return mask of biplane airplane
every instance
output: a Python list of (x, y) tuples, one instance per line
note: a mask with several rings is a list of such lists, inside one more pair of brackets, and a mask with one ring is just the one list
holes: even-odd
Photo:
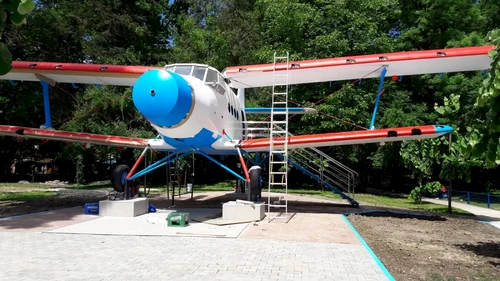
[[(407, 75), (485, 70), (490, 68), (491, 60), (487, 54), (494, 46), (473, 47), (377, 54), (290, 62), (228, 67), (222, 73), (207, 65), (195, 64), (176, 64), (160, 67), (16, 61), (12, 63), (13, 69), (6, 75), (0, 76), (2, 80), (38, 81), (42, 83), (44, 95), (45, 124), (38, 128), (0, 125), (0, 135), (137, 148), (144, 148), (143, 152), (132, 168), (118, 166), (112, 174), (120, 180), (115, 180), (113, 187), (118, 191), (128, 190), (127, 182), (132, 180), (191, 153), (201, 154), (245, 181), (250, 181), (241, 152), (270, 152), (271, 138), (251, 138), (246, 126), (247, 114), (256, 113), (273, 113), (273, 108), (245, 109), (244, 92), (247, 88), (272, 86), (275, 75), (287, 72), (289, 85), (356, 79), (379, 78), (380, 84), (372, 121), (368, 130), (301, 135), (287, 137), (287, 145), (290, 150), (298, 148), (416, 140), (438, 137), (452, 132), (453, 128), (446, 125), (418, 125), (407, 127), (374, 129), (374, 121), (383, 82), (386, 76), (400, 77)], [(63, 131), (52, 128), (48, 87), (57, 83), (71, 83), (126, 86), (131, 86), (133, 103), (138, 110), (158, 133), (158, 138), (148, 139)], [(245, 172), (245, 179), (225, 166), (209, 155), (232, 155), (239, 155)], [(136, 173), (134, 173), (148, 149), (173, 153)], [(291, 113), (304, 114), (315, 112), (312, 108), (290, 108), (285, 109)], [(284, 146), (284, 140), (275, 139), (274, 149)]]

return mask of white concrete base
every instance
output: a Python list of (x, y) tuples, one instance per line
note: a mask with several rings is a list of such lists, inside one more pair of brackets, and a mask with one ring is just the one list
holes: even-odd
[(223, 204), (223, 220), (246, 221), (258, 221), (262, 220), (265, 216), (265, 203), (256, 203), (245, 201), (231, 201)]
[(191, 221), (187, 227), (167, 227), (168, 223), (166, 219), (169, 214), (175, 212), (186, 212), (201, 221), (208, 219), (207, 216), (212, 217), (216, 216), (220, 214), (220, 208), (212, 209), (208, 208), (196, 209), (177, 209), (165, 210), (157, 209), (157, 213), (150, 213), (135, 217), (114, 217), (110, 216), (102, 217), (91, 216), (92, 220), (61, 227), (48, 231), (49, 233), (86, 234), (123, 235), (158, 236), (178, 236), (228, 238), (237, 238), (247, 227), (250, 223), (242, 223), (227, 225), (213, 225), (201, 222)]
[(149, 205), (149, 200), (146, 198), (134, 198), (136, 199), (124, 200), (104, 200), (99, 202), (99, 215), (102, 216), (125, 217), (134, 217), (142, 215), (148, 213)]

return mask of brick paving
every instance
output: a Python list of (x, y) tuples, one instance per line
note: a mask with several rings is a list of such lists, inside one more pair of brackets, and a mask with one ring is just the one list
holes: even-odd
[(388, 280), (364, 247), (360, 245), (310, 242), (217, 238), (173, 237), (114, 236), (104, 235), (0, 232), (0, 255), (2, 259), (0, 266), (0, 280), (172, 280), (359, 280)]
[[(0, 280), (145, 280), (294, 280), (388, 280), (383, 271), (341, 218), (340, 213), (352, 210), (348, 206), (327, 200), (290, 195), (292, 218), (287, 224), (263, 221), (255, 224), (250, 224), (238, 238), (188, 237), (178, 236), (105, 235), (48, 233), (48, 231), (97, 218), (82, 215), (82, 208), (57, 211), (0, 220)], [(188, 197), (175, 201), (179, 207), (220, 207), (221, 202), (234, 200), (235, 195), (220, 193), (200, 194), (195, 202), (189, 202)], [(156, 207), (168, 207), (168, 202), (161, 200), (154, 202)]]

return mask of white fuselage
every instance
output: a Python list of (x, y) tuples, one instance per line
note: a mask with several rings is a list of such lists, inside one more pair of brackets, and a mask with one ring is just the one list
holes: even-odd
[(153, 148), (158, 150), (175, 148), (181, 150), (189, 147), (202, 150), (207, 153), (228, 154), (236, 153), (235, 148), (223, 145), (230, 139), (240, 140), (244, 138), (245, 123), (246, 119), (244, 107), (233, 91), (222, 78), (222, 76), (217, 72), (218, 78), (216, 82), (207, 82), (194, 76), (177, 73), (188, 83), (192, 90), (194, 105), (185, 121), (176, 126), (168, 127), (163, 127), (150, 123), (158, 132), (163, 138), (149, 142)]

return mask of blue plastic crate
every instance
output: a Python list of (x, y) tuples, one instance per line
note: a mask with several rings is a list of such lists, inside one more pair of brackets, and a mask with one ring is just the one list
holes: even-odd
[(99, 203), (86, 203), (85, 205), (85, 209), (84, 213), (87, 215), (98, 215), (99, 213)]

